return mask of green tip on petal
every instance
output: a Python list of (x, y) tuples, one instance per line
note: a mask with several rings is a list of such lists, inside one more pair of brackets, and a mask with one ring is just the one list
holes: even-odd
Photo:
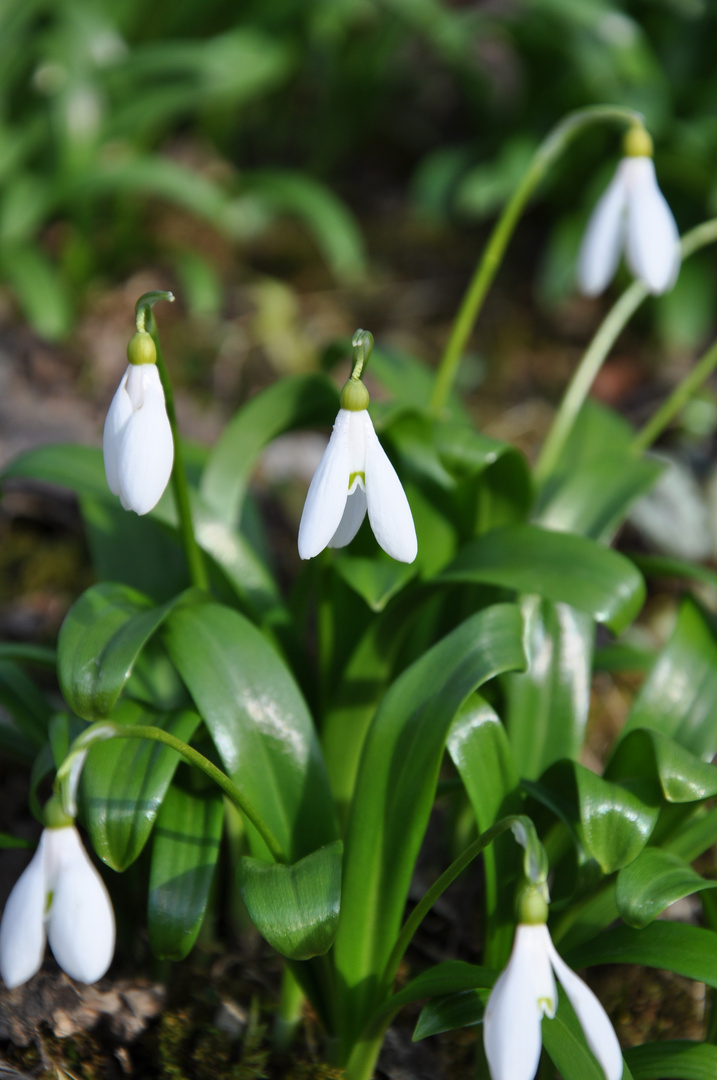
[(368, 391), (362, 382), (357, 379), (350, 378), (344, 386), (340, 395), (340, 408), (352, 412), (359, 412), (367, 409), (370, 400)]
[(136, 365), (155, 364), (157, 357), (156, 347), (152, 337), (147, 331), (138, 330), (130, 340), (127, 349), (127, 356), (130, 364)]
[(651, 137), (645, 128), (636, 124), (631, 127), (625, 134), (623, 142), (623, 152), (626, 157), (653, 157), (653, 142)]

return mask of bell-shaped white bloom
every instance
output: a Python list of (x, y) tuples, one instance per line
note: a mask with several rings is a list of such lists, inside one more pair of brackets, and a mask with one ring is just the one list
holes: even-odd
[(108, 485), (113, 494), (118, 495), (124, 508), (143, 516), (154, 508), (164, 491), (171, 475), (174, 453), (172, 434), (166, 410), (165, 399), (158, 369), (154, 363), (129, 364), (111, 404), (104, 426), (103, 447), (105, 469)]
[(621, 160), (611, 183), (597, 204), (589, 221), (579, 254), (577, 275), (579, 287), (584, 294), (594, 296), (602, 292), (614, 276), (622, 251), (633, 274), (654, 294), (661, 294), (672, 288), (678, 276), (681, 259), (678, 230), (673, 215), (657, 184), (653, 160), (648, 156), (628, 156)]
[(7, 901), (0, 925), (0, 972), (8, 988), (16, 987), (31, 978), (42, 965), (46, 935), (58, 965), (71, 977), (90, 984), (103, 976), (111, 963), (115, 941), (115, 921), (110, 898), (100, 876), (88, 857), (75, 826), (68, 825), (60, 828), (45, 828), (35, 855), (15, 885)]
[(397, 474), (378, 440), (372, 422), (366, 409), (352, 410), (340, 408), (329, 442), (310, 485), (303, 511), (298, 534), (299, 554), (303, 560), (317, 556), (325, 547), (344, 547), (355, 537), (367, 511), (372, 530), (380, 546), (395, 560), (412, 563), (417, 555), (417, 538), (409, 504)]
[(565, 963), (555, 949), (546, 924), (517, 924), (511, 959), (493, 987), (484, 1015), (484, 1044), (492, 1080), (533, 1080), (537, 1072), (542, 1044), (541, 1023), (543, 1015), (553, 1018), (557, 1008), (556, 976), (566, 992), (584, 1032), (588, 1044), (608, 1080), (620, 1080), (623, 1072), (623, 1059), (615, 1032), (601, 1004), (591, 990)]

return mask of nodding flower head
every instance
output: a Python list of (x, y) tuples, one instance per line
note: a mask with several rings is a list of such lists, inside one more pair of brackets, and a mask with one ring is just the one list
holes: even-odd
[(623, 251), (632, 273), (654, 294), (661, 294), (672, 288), (678, 276), (681, 259), (678, 230), (672, 213), (657, 184), (649, 135), (643, 129), (635, 128), (626, 135), (625, 146), (626, 156), (620, 161), (615, 176), (593, 211), (583, 239), (579, 255), (577, 276), (580, 290), (590, 296), (600, 294), (613, 278)]
[(326, 547), (344, 547), (354, 538), (367, 512), (372, 529), (380, 546), (395, 560), (412, 563), (417, 555), (417, 538), (410, 508), (403, 488), (394, 468), (380, 444), (367, 410), (368, 393), (360, 380), (351, 378), (342, 391), (341, 404), (329, 442), (310, 485), (299, 526), (298, 544), (300, 557), (306, 560), (317, 555)]
[(172, 470), (174, 451), (172, 433), (166, 410), (165, 397), (156, 363), (156, 350), (150, 334), (139, 331), (131, 341), (128, 350), (130, 362), (111, 403), (104, 426), (103, 451), (107, 482), (112, 493), (119, 496), (123, 507), (142, 515), (153, 509), (167, 486)]
[(45, 829), (33, 858), (15, 885), (7, 901), (0, 925), (0, 973), (9, 989), (15, 987), (30, 979), (40, 968), (43, 960), (46, 937), (59, 966), (71, 977), (86, 983), (93, 983), (104, 975), (112, 961), (115, 939), (115, 922), (110, 898), (100, 876), (91, 862), (73, 825), (67, 824), (60, 827)]
[(600, 1064), (607, 1080), (620, 1080), (623, 1070), (622, 1054), (613, 1028), (601, 1004), (591, 990), (565, 963), (555, 950), (546, 924), (521, 924), (517, 925), (511, 959), (493, 987), (484, 1015), (484, 1043), (492, 1080), (533, 1080), (537, 1072), (542, 1044), (541, 1021), (543, 1016), (554, 1017), (557, 1007), (556, 975), (562, 985), (578, 1018), (589, 1046)]

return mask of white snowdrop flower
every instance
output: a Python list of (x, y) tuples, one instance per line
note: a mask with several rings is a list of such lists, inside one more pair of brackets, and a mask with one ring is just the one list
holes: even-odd
[[(152, 360), (129, 363), (108, 411), (103, 434), (103, 449), (105, 469), (108, 485), (113, 494), (118, 495), (124, 508), (143, 516), (155, 507), (169, 482), (174, 458), (173, 439), (158, 369)], [(151, 335), (139, 331), (133, 338), (128, 349), (131, 358), (133, 345), (141, 337), (134, 354), (157, 356)]]
[(0, 925), (0, 972), (8, 989), (15, 987), (30, 979), (42, 965), (46, 935), (58, 965), (71, 977), (90, 984), (103, 976), (111, 963), (115, 941), (115, 922), (110, 898), (100, 876), (88, 857), (75, 827), (71, 824), (44, 830), (34, 857), (14, 886), (6, 904)]
[(409, 504), (400, 481), (377, 437), (367, 409), (368, 393), (360, 381), (352, 376), (342, 391), (339, 410), (328, 445), (310, 484), (299, 527), (298, 544), (300, 557), (305, 560), (316, 556), (326, 547), (344, 547), (354, 538), (367, 512), (372, 529), (380, 546), (395, 560), (412, 563), (417, 555), (417, 538)]
[(585, 295), (594, 296), (602, 292), (613, 278), (623, 250), (632, 273), (654, 294), (661, 294), (672, 288), (678, 276), (681, 258), (678, 230), (672, 213), (657, 184), (653, 160), (651, 139), (643, 129), (635, 128), (626, 135), (625, 144), (626, 155), (620, 162), (613, 180), (597, 204), (589, 221), (580, 249), (577, 274), (579, 288)]
[(543, 1016), (554, 1017), (557, 1007), (556, 976), (563, 987), (582, 1027), (588, 1044), (608, 1080), (620, 1080), (623, 1072), (623, 1059), (615, 1032), (602, 1006), (592, 991), (565, 963), (556, 951), (545, 924), (518, 923), (513, 948), (508, 964), (493, 987), (484, 1015), (484, 1044), (492, 1080), (533, 1080), (538, 1068), (542, 1044), (541, 1023)]

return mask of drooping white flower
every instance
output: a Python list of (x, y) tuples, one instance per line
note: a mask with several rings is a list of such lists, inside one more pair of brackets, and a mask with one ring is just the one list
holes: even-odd
[(678, 276), (681, 259), (678, 230), (672, 213), (657, 184), (653, 160), (649, 155), (623, 157), (611, 183), (597, 204), (589, 221), (580, 250), (577, 275), (579, 288), (585, 295), (594, 296), (602, 292), (613, 278), (623, 250), (632, 273), (654, 294), (661, 294), (672, 288)]
[(555, 949), (546, 924), (518, 923), (513, 948), (508, 964), (493, 987), (484, 1015), (484, 1044), (492, 1080), (533, 1080), (537, 1072), (542, 1044), (541, 1023), (543, 1015), (553, 1018), (557, 1008), (556, 975), (566, 993), (581, 1025), (588, 1044), (608, 1080), (620, 1080), (623, 1072), (623, 1059), (615, 1032), (601, 1004), (591, 990), (565, 963)]
[(298, 534), (299, 554), (303, 560), (317, 556), (325, 547), (344, 547), (355, 537), (367, 511), (372, 530), (380, 546), (395, 560), (412, 563), (417, 555), (417, 538), (410, 508), (400, 480), (379, 441), (366, 408), (355, 409), (342, 407), (337, 416), (329, 442), (310, 485), (303, 511)]
[(115, 939), (115, 922), (110, 898), (99, 874), (91, 862), (73, 824), (57, 828), (46, 828), (43, 832), (35, 855), (15, 885), (7, 901), (0, 924), (0, 972), (8, 988), (16, 987), (31, 978), (42, 965), (46, 936), (59, 966), (71, 977), (86, 983), (92, 983), (104, 975), (112, 961)]
[(143, 516), (155, 507), (168, 484), (172, 469), (174, 453), (172, 433), (167, 414), (164, 394), (158, 370), (154, 363), (134, 364), (130, 363), (115, 394), (106, 418), (103, 436), (104, 463), (108, 485), (113, 494), (118, 495), (124, 508)]

